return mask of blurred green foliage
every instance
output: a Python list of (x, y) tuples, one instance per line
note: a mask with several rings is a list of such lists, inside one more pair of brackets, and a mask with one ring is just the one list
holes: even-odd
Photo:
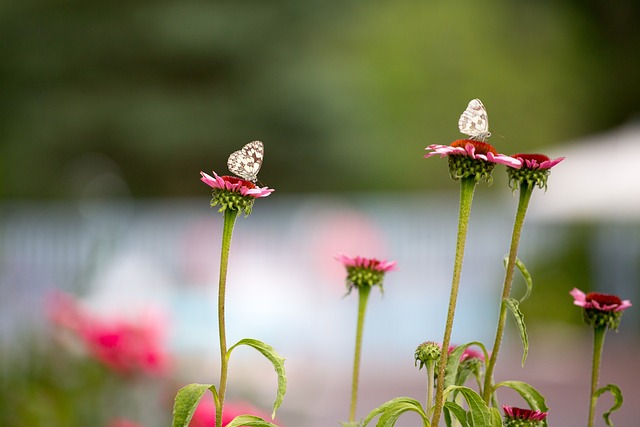
[(0, 114), (0, 192), (9, 198), (74, 197), (92, 192), (115, 196), (181, 196), (202, 193), (199, 170), (225, 172), (227, 154), (255, 138), (266, 143), (266, 158), (260, 180), (282, 192), (419, 189), (437, 186), (447, 178), (446, 166), (422, 161), (423, 148), (430, 143), (447, 143), (459, 137), (456, 120), (470, 98), (481, 97), (489, 112), (494, 146), (506, 153), (534, 150), (622, 123), (637, 111), (640, 36), (637, 29), (640, 7), (636, 0), (539, 2), (502, 0), (441, 2), (401, 0), (387, 1), (286, 0), (262, 1), (201, 0), (104, 2), (26, 0), (0, 5), (0, 37), (4, 43), (0, 64), (2, 107)]
[(45, 328), (44, 332), (25, 331), (11, 347), (0, 348), (1, 371), (0, 394), (0, 424), (4, 427), (68, 427), (107, 426), (116, 419), (127, 418), (141, 422), (145, 421), (152, 425), (166, 425), (170, 423), (171, 402), (170, 394), (176, 386), (168, 381), (119, 376), (100, 363), (79, 353), (75, 353), (62, 343), (50, 336), (51, 330)]

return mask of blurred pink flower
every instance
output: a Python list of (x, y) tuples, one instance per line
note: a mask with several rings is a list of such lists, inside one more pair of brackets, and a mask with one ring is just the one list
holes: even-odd
[(593, 292), (586, 294), (575, 287), (569, 294), (574, 297), (574, 304), (587, 309), (593, 309), (605, 312), (617, 312), (622, 311), (632, 306), (630, 300), (622, 300), (618, 297), (614, 295), (602, 294)]
[(484, 354), (480, 351), (475, 350), (470, 348), (466, 348), (460, 358), (460, 361), (464, 361), (473, 359), (477, 359), (483, 361), (484, 361)]
[[(215, 426), (216, 419), (215, 410), (215, 405), (212, 397), (208, 392), (201, 400), (188, 427), (210, 427)], [(270, 415), (265, 413), (249, 404), (244, 402), (230, 402), (224, 404), (222, 426), (224, 427), (232, 421), (236, 417), (240, 415), (252, 415), (260, 417), (266, 421), (270, 421)]]
[(122, 418), (118, 418), (113, 420), (109, 423), (107, 427), (143, 427), (142, 425), (134, 422), (127, 419)]
[(219, 176), (213, 171), (213, 177), (201, 171), (201, 181), (215, 189), (223, 190), (240, 193), (243, 196), (248, 196), (256, 198), (268, 197), (274, 190), (267, 187), (256, 187), (252, 182), (231, 176)]
[(48, 308), (49, 317), (53, 323), (70, 331), (80, 340), (88, 353), (102, 363), (120, 374), (129, 375), (138, 373), (153, 374), (163, 374), (168, 367), (169, 358), (162, 344), (164, 332), (163, 324), (158, 318), (146, 317), (134, 321), (127, 319), (101, 319), (89, 313), (70, 295), (58, 292), (49, 299)]
[[(460, 356), (460, 361), (462, 362), (468, 360), (476, 359), (480, 360), (484, 362), (484, 353), (469, 347), (467, 347)], [(459, 346), (455, 345), (450, 345), (448, 349), (448, 355)]]

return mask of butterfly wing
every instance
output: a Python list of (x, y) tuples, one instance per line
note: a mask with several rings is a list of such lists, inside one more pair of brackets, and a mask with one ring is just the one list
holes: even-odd
[(458, 124), (460, 132), (469, 136), (474, 140), (483, 141), (490, 136), (487, 113), (485, 107), (479, 99), (472, 99), (469, 103), (465, 111), (461, 115)]
[(252, 141), (247, 144), (241, 149), (232, 153), (229, 157), (227, 162), (228, 168), (231, 172), (239, 177), (248, 181), (255, 182), (257, 181), (257, 175), (261, 167), (264, 155), (264, 147), (262, 141)]

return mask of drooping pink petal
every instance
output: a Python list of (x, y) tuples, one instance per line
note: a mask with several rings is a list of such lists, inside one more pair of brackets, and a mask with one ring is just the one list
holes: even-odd
[(522, 162), (515, 158), (502, 154), (494, 154), (488, 151), (487, 155), (487, 159), (492, 162), (501, 164), (518, 169), (522, 168)]
[(578, 289), (579, 288), (574, 288), (573, 290), (569, 292), (572, 297), (573, 295), (574, 301), (574, 305), (576, 305), (585, 308), (587, 304), (586, 298), (586, 294)]
[(440, 155), (440, 157), (444, 157), (453, 154), (466, 154), (465, 148), (459, 147), (455, 147), (444, 145), (433, 144), (425, 148), (425, 150), (431, 150), (433, 151), (428, 153), (423, 157), (428, 158), (435, 155)]

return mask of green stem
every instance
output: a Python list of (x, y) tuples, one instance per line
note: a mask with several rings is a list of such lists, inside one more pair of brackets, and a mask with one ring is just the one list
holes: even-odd
[(430, 411), (433, 404), (434, 377), (435, 360), (429, 360), (426, 365), (426, 369), (428, 378), (427, 387), (426, 403), (425, 408), (425, 413), (428, 415)]
[(508, 310), (505, 301), (510, 295), (513, 279), (521, 233), (524, 224), (527, 211), (534, 187), (525, 182), (521, 182), (519, 201), (513, 228), (511, 242), (506, 271), (501, 298), (500, 311), (494, 344), (489, 361), (487, 365), (483, 390), (483, 397), (486, 403), (489, 404), (492, 392), (492, 378), (502, 342)]
[(594, 332), (594, 346), (593, 351), (592, 372), (590, 396), (588, 427), (593, 427), (595, 415), (595, 409), (597, 401), (596, 391), (598, 390), (599, 375), (602, 351), (606, 332), (606, 326), (599, 327), (595, 327)]
[(359, 295), (356, 336), (354, 361), (352, 383), (351, 400), (349, 420), (351, 422), (355, 422), (356, 409), (358, 393), (358, 388), (360, 365), (361, 355), (362, 339), (365, 315), (368, 299), (372, 287), (367, 285), (358, 287)]
[(443, 406), (444, 378), (453, 323), (462, 268), (468, 225), (476, 182), (474, 176), (462, 178), (460, 182), (460, 202), (458, 230), (452, 282), (448, 312), (442, 344), (442, 350), (439, 365), (434, 411), (431, 426), (436, 427), (438, 424)]
[(228, 370), (228, 363), (226, 337), (225, 322), (225, 302), (226, 284), (229, 254), (234, 225), (239, 213), (239, 210), (225, 209), (221, 251), (220, 270), (218, 296), (218, 321), (221, 359), (220, 382), (218, 390), (218, 401), (216, 407), (216, 427), (222, 427), (222, 414), (224, 403)]

